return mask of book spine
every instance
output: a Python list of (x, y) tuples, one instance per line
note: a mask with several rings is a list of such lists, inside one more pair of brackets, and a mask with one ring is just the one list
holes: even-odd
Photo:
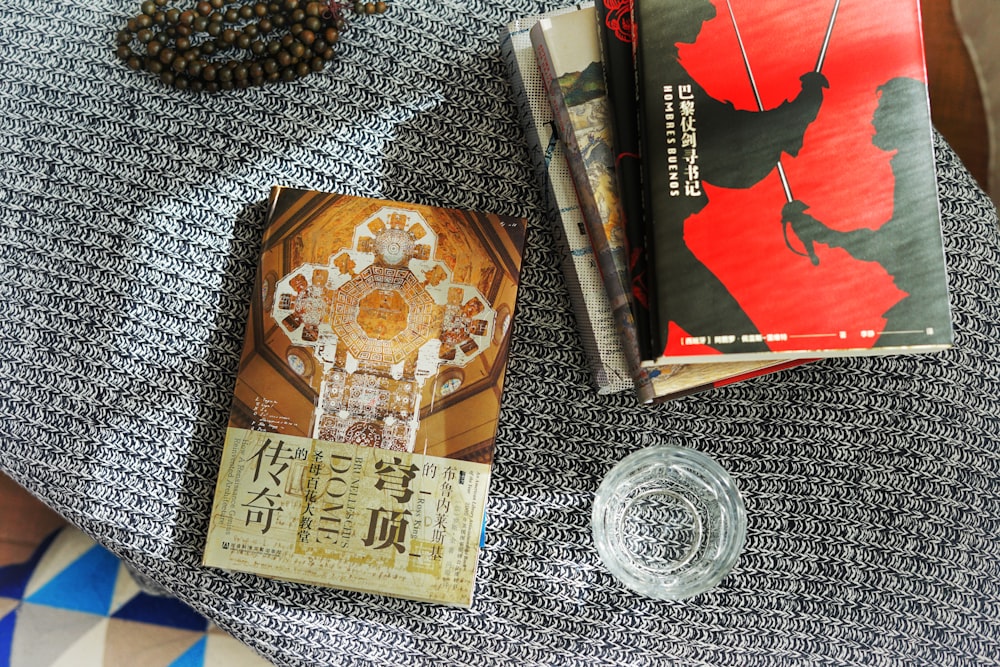
[(642, 211), (641, 166), (638, 127), (638, 112), (635, 88), (635, 71), (632, 38), (632, 0), (596, 0), (597, 26), (605, 75), (605, 83), (611, 120), (616, 172), (619, 192), (619, 199), (625, 232), (633, 315), (638, 333), (639, 355), (644, 360), (654, 357), (651, 335), (647, 283), (647, 236)]
[[(546, 90), (558, 131), (566, 149), (566, 155), (589, 237), (600, 272), (616, 328), (622, 342), (622, 349), (640, 402), (651, 402), (655, 397), (648, 372), (642, 365), (643, 360), (639, 354), (638, 334), (632, 311), (623, 246), (613, 247), (608, 236), (579, 146), (570, 115), (552, 62), (544, 28), (545, 24), (543, 20), (533, 27), (530, 34), (542, 80)], [(611, 204), (617, 208), (617, 200)]]
[(525, 136), (533, 169), (545, 201), (546, 210), (560, 255), (560, 267), (564, 276), (579, 334), (589, 368), (592, 384), (599, 394), (617, 393), (634, 387), (613, 320), (609, 303), (583, 222), (562, 144), (553, 129), (552, 114), (539, 74), (528, 32), (540, 17), (528, 17), (509, 24), (501, 39), (501, 49), (518, 118)]

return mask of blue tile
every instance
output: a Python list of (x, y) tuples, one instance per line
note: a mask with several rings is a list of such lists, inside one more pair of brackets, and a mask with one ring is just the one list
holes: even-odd
[(170, 597), (155, 596), (144, 593), (140, 593), (112, 615), (112, 618), (134, 621), (181, 629), (204, 632), (208, 627), (208, 621), (194, 610), (180, 601)]
[(207, 638), (203, 637), (188, 650), (168, 666), (170, 667), (204, 667)]
[(103, 615), (107, 615), (110, 608), (119, 569), (119, 561), (115, 556), (102, 547), (94, 546), (74, 561), (38, 591), (25, 599), (33, 603), (71, 610)]

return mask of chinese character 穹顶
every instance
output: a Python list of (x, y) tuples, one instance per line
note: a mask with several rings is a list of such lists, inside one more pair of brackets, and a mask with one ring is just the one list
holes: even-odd
[(399, 492), (391, 496), (400, 503), (404, 504), (412, 498), (413, 491), (409, 488), (410, 482), (414, 479), (419, 469), (416, 465), (403, 466), (400, 458), (394, 456), (392, 464), (380, 460), (375, 463), (375, 469), (378, 479), (374, 485), (377, 490), (387, 490)]
[(375, 549), (383, 549), (391, 546), (400, 554), (405, 552), (404, 544), (409, 523), (407, 517), (411, 515), (409, 511), (397, 511), (380, 508), (372, 511), (367, 534), (362, 541), (365, 546), (370, 547), (376, 544)]

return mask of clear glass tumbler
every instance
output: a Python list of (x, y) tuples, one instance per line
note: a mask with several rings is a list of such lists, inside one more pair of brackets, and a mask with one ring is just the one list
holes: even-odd
[(601, 559), (610, 572), (630, 589), (652, 598), (677, 600), (693, 596), (715, 586), (730, 572), (742, 549), (746, 533), (746, 513), (742, 499), (730, 475), (710, 457), (696, 450), (672, 446), (656, 446), (634, 452), (617, 464), (605, 477), (597, 491), (593, 507), (592, 526), (596, 546)]

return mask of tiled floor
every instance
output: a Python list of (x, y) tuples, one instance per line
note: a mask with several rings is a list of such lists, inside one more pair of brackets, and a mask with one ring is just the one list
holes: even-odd
[(0, 473), (0, 575), (0, 667), (232, 667), (262, 667), (269, 664), (178, 600), (145, 592), (116, 557), (64, 521), (11, 480)]

